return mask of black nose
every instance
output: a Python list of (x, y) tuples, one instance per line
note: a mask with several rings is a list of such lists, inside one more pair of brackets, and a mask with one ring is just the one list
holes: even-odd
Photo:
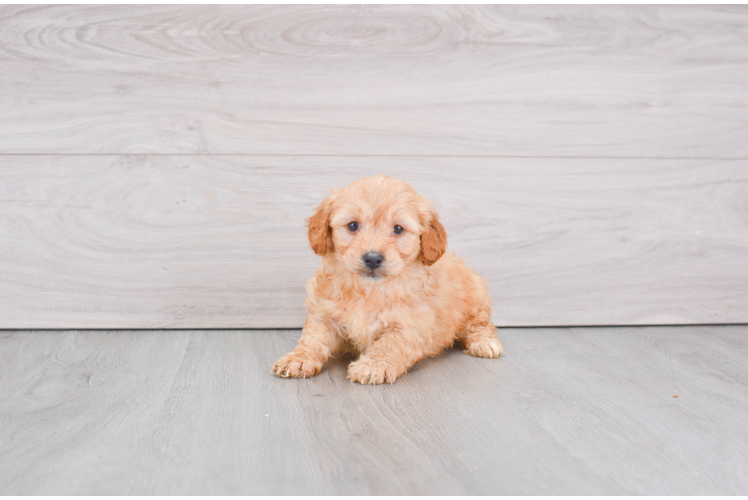
[(384, 259), (383, 254), (376, 252), (367, 252), (363, 257), (364, 262), (372, 271), (380, 267)]

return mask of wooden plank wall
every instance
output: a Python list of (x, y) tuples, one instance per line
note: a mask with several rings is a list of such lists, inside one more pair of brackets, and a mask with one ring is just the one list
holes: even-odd
[(0, 6), (0, 328), (148, 328), (299, 327), (304, 319), (303, 287), (318, 261), (305, 242), (304, 220), (330, 189), (365, 175), (384, 173), (406, 180), (437, 204), (450, 236), (450, 246), (490, 281), (497, 325), (549, 325), (735, 323), (748, 321), (748, 35), (748, 8), (741, 6), (42, 6)]

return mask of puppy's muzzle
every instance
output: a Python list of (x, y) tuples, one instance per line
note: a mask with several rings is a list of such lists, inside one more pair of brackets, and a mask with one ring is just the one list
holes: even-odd
[(384, 257), (381, 253), (377, 252), (367, 252), (363, 257), (364, 264), (369, 268), (372, 272), (381, 266), (383, 261), (384, 261)]

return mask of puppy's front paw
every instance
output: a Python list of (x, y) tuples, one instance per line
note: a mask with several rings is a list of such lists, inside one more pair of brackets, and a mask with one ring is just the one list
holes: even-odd
[(304, 378), (311, 377), (319, 373), (322, 367), (322, 363), (303, 353), (292, 351), (280, 359), (273, 365), (272, 370), (277, 376), (287, 378)]
[(358, 382), (362, 384), (371, 384), (394, 383), (397, 378), (402, 374), (391, 364), (387, 362), (369, 358), (363, 357), (356, 361), (350, 364), (348, 368), (348, 378), (353, 382)]
[(503, 352), (503, 348), (500, 342), (495, 338), (487, 337), (470, 341), (465, 352), (471, 356), (487, 358), (497, 358), (501, 356)]

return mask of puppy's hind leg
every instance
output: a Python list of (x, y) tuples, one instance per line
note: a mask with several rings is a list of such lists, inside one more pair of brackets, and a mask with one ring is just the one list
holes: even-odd
[(464, 348), (464, 352), (475, 357), (492, 358), (499, 358), (503, 352), (503, 348), (496, 335), (496, 329), (492, 323), (491, 318), (492, 314), (491, 301), (488, 286), (484, 280), (477, 275), (473, 273), (472, 285), (467, 296), (470, 303), (470, 313), (462, 331), (458, 333), (456, 339)]
[(501, 356), (503, 352), (503, 347), (497, 338), (495, 325), (489, 324), (487, 325), (469, 325), (466, 331), (458, 338), (464, 347), (464, 352), (472, 356), (487, 358), (497, 358)]
[(503, 352), (503, 346), (499, 341), (496, 334), (496, 328), (491, 321), (491, 315), (490, 298), (479, 306), (477, 313), (468, 321), (464, 330), (458, 335), (457, 340), (465, 347), (464, 352), (472, 356), (487, 358), (497, 358), (501, 356)]
[(300, 340), (294, 350), (284, 356), (273, 365), (272, 370), (277, 376), (287, 378), (302, 378), (311, 377), (319, 373), (322, 367), (329, 357), (342, 349), (344, 341), (328, 323), (309, 316), (305, 322)]

